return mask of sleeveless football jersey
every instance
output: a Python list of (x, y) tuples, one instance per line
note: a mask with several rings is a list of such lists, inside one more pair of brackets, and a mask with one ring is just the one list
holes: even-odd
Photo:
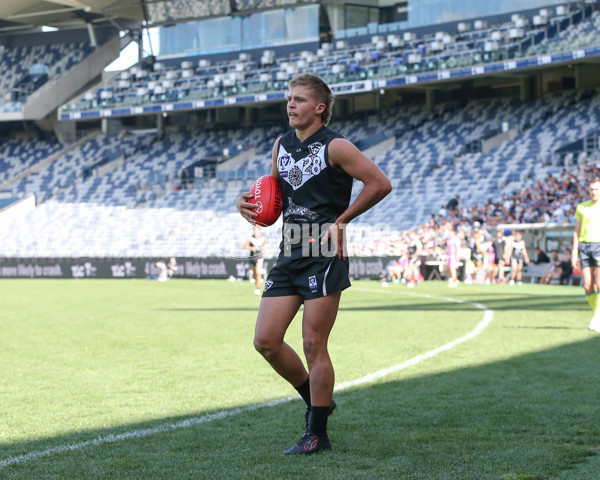
[[(351, 196), (353, 178), (344, 172), (336, 170), (330, 165), (328, 158), (328, 147), (331, 140), (343, 137), (324, 125), (306, 140), (300, 142), (294, 130), (280, 138), (277, 154), (277, 166), (281, 180), (283, 199), (283, 228), (284, 242), (290, 228), (301, 226), (304, 233), (314, 226), (319, 227), (325, 224), (333, 223), (348, 207)], [(319, 239), (310, 236), (303, 240), (315, 242)], [(293, 243), (292, 249), (295, 250), (300, 247), (299, 243)]]
[(249, 238), (249, 242), (252, 247), (256, 247), (258, 249), (254, 251), (250, 251), (249, 256), (251, 257), (262, 258), (263, 254), (263, 250), (265, 242), (265, 238), (261, 236), (257, 238), (253, 235), (252, 234)]
[(582, 243), (593, 243), (600, 242), (600, 203), (595, 203), (590, 200), (579, 203), (576, 209), (575, 218), (580, 221), (579, 241)]

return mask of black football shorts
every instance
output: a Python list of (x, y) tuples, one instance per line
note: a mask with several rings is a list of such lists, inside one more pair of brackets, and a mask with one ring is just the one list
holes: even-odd
[(271, 268), (264, 286), (263, 297), (273, 297), (299, 295), (305, 300), (319, 298), (348, 288), (351, 284), (349, 278), (349, 259), (342, 260), (335, 256), (333, 257), (305, 257), (293, 259), (280, 257), (275, 265)]

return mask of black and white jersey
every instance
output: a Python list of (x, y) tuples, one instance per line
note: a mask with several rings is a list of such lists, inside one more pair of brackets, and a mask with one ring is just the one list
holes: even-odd
[(249, 242), (250, 246), (257, 248), (255, 251), (250, 251), (250, 257), (262, 258), (263, 254), (263, 249), (266, 241), (264, 237), (260, 236), (256, 237), (252, 234), (249, 238)]
[(293, 225), (303, 225), (320, 226), (334, 222), (348, 207), (351, 197), (353, 178), (344, 172), (334, 169), (330, 164), (328, 158), (328, 146), (333, 139), (344, 137), (323, 125), (318, 131), (304, 141), (299, 140), (294, 130), (280, 138), (277, 154), (277, 166), (281, 181), (283, 197), (283, 203), (284, 239), (286, 230)]
[(516, 241), (517, 240), (512, 240), (511, 245), (512, 243), (512, 249), (511, 258), (515, 259), (519, 261), (523, 261), (525, 257), (524, 256), (524, 252), (525, 244), (524, 240)]
[(506, 245), (506, 239), (503, 237), (499, 238), (495, 237), (492, 243), (492, 244), (494, 251), (495, 257), (499, 259), (501, 259), (504, 255), (504, 253)]

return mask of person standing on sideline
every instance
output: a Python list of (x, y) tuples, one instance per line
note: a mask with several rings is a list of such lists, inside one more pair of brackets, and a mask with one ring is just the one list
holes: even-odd
[(600, 332), (600, 315), (598, 311), (598, 291), (600, 286), (600, 177), (596, 177), (589, 184), (591, 199), (578, 204), (575, 215), (576, 221), (573, 237), (573, 244), (571, 262), (574, 271), (580, 262), (581, 276), (586, 297), (593, 311), (593, 316), (589, 326), (590, 330)]
[(458, 270), (460, 262), (460, 256), (459, 254), (461, 245), (461, 241), (453, 227), (452, 224), (448, 224), (448, 236), (446, 245), (447, 261), (447, 266), (449, 274), (448, 283), (448, 287), (452, 288), (457, 287), (459, 283), (458, 276)]
[(505, 283), (504, 273), (505, 259), (505, 255), (506, 241), (502, 229), (498, 228), (496, 232), (496, 236), (492, 242), (492, 246), (494, 251), (494, 260), (492, 274), (492, 283)]
[(252, 271), (255, 285), (254, 294), (256, 295), (260, 295), (260, 288), (264, 258), (263, 258), (266, 241), (265, 237), (261, 235), (261, 227), (258, 225), (254, 225), (253, 230), (253, 234), (247, 238), (244, 245), (244, 249), (250, 250), (250, 258), (249, 256), (250, 267)]
[[(280, 180), (283, 192), (283, 224), (279, 255), (266, 280), (255, 328), (254, 345), (276, 372), (295, 388), (307, 404), (305, 432), (297, 444), (283, 454), (307, 454), (332, 449), (327, 430), (327, 420), (336, 405), (333, 399), (334, 371), (327, 347), (328, 339), (336, 318), (342, 291), (350, 286), (349, 266), (345, 244), (345, 225), (381, 201), (392, 189), (390, 181), (382, 171), (350, 142), (327, 127), (331, 116), (334, 97), (329, 86), (316, 75), (302, 74), (290, 80), (287, 101), (287, 114), (291, 131), (276, 140), (273, 147), (271, 176)], [(284, 340), (285, 332), (303, 304), (302, 326), (303, 349), (308, 371), (299, 356)], [(236, 206), (246, 220), (253, 222), (255, 204), (249, 203), (250, 191), (237, 198)], [(350, 205), (353, 179), (361, 181), (365, 186)]]
[(416, 232), (412, 231), (409, 234), (410, 242), (407, 247), (408, 257), (408, 262), (405, 277), (407, 281), (407, 287), (412, 288), (423, 280), (420, 269), (421, 265), (421, 256), (423, 248), (423, 245)]
[(514, 235), (514, 239), (510, 241), (506, 257), (510, 259), (511, 269), (511, 277), (509, 283), (510, 285), (518, 284), (522, 284), (522, 271), (523, 265), (529, 263), (529, 259), (526, 247), (525, 242), (522, 238), (522, 235), (520, 231), (516, 231)]

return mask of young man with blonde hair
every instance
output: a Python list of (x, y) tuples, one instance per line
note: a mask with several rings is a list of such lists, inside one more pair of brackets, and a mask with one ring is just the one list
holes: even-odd
[[(344, 237), (345, 227), (349, 222), (375, 205), (391, 191), (390, 181), (380, 169), (351, 143), (328, 127), (333, 105), (333, 94), (325, 82), (312, 74), (302, 74), (291, 80), (287, 100), (288, 121), (293, 130), (276, 140), (273, 147), (271, 176), (280, 180), (283, 192), (283, 223), (280, 253), (266, 280), (255, 329), (254, 346), (277, 372), (297, 390), (307, 404), (305, 432), (299, 442), (283, 454), (306, 454), (332, 449), (327, 430), (327, 421), (335, 406), (333, 401), (334, 371), (327, 347), (328, 339), (336, 318), (342, 291), (350, 286), (349, 269)], [(284, 340), (286, 330), (303, 304), (302, 323), (303, 349), (308, 371), (298, 355)], [(255, 204), (248, 203), (250, 192), (241, 194), (235, 204), (245, 220), (253, 221)], [(365, 187), (350, 205), (353, 179), (361, 181)]]

